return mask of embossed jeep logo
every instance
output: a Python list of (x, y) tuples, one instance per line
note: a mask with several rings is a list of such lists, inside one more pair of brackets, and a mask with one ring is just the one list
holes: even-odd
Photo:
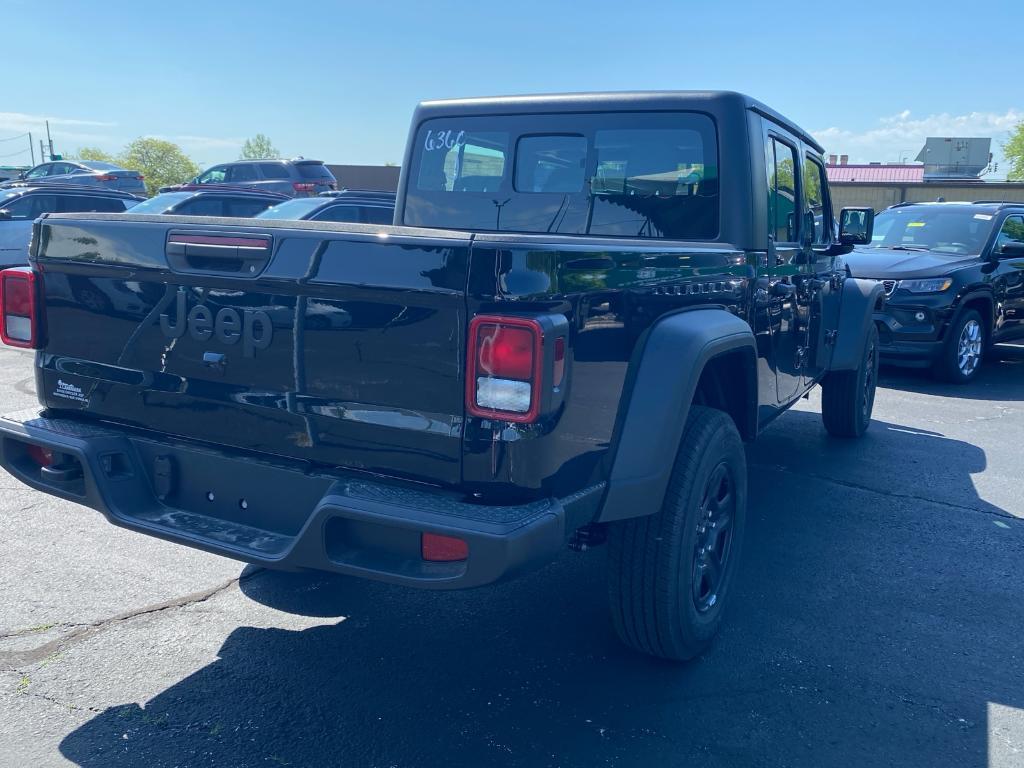
[(174, 301), (174, 319), (168, 311), (160, 315), (160, 327), (165, 336), (172, 339), (181, 338), (187, 331), (192, 338), (201, 342), (214, 338), (221, 343), (230, 346), (241, 342), (244, 357), (254, 357), (256, 349), (265, 349), (270, 345), (273, 333), (272, 319), (265, 311), (239, 310), (227, 307), (222, 308), (214, 314), (210, 308), (199, 303), (186, 313), (186, 292), (179, 288)]

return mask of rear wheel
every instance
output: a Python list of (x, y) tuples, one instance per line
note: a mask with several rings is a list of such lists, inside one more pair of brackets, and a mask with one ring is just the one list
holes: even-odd
[(855, 438), (862, 436), (870, 424), (876, 392), (879, 363), (879, 334), (876, 326), (872, 323), (859, 367), (851, 371), (833, 371), (827, 374), (822, 383), (822, 419), (828, 433), (836, 437)]
[(974, 380), (980, 369), (986, 347), (987, 337), (980, 313), (972, 308), (960, 314), (952, 326), (936, 368), (936, 373), (945, 380), (954, 383), (964, 384)]
[(609, 529), (609, 597), (613, 625), (624, 643), (639, 652), (671, 660), (687, 660), (699, 654), (711, 643), (721, 624), (724, 606), (739, 556), (745, 520), (747, 483), (744, 447), (732, 419), (726, 413), (701, 406), (691, 407), (664, 502), (657, 514), (615, 523)]

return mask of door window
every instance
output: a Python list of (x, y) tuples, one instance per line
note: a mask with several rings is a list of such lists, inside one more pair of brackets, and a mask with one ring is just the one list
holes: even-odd
[(173, 211), (174, 215), (215, 216), (224, 216), (224, 202), (222, 198), (204, 196), (187, 201)]
[(227, 200), (227, 216), (250, 218), (265, 210), (273, 204), (273, 201), (256, 199), (254, 200)]
[(90, 196), (86, 195), (60, 195), (60, 212), (123, 212), (125, 208), (124, 201), (120, 199)]
[(290, 175), (286, 167), (277, 163), (260, 163), (259, 168), (264, 179), (289, 179)]
[(313, 220), (321, 221), (340, 222), (350, 222), (357, 223), (362, 222), (361, 211), (358, 206), (344, 205), (336, 205), (328, 208), (320, 212), (313, 217)]
[(769, 232), (776, 243), (797, 243), (796, 185), (797, 154), (794, 148), (773, 137), (768, 140), (766, 148), (768, 181), (768, 194)]
[(34, 168), (26, 174), (26, 178), (29, 179), (41, 178), (49, 175), (52, 164), (43, 164)]
[(52, 213), (57, 211), (58, 199), (56, 195), (30, 194), (3, 206), (9, 213), (12, 220), (34, 220), (44, 213)]
[(824, 167), (815, 158), (808, 156), (804, 165), (803, 182), (805, 213), (813, 217), (814, 225), (814, 245), (827, 245), (830, 241), (830, 233), (832, 225), (832, 216), (828, 199), (828, 183)]
[(1016, 243), (1024, 245), (1024, 217), (1020, 216), (1010, 216), (1005, 221), (1000, 231), (996, 241), (996, 252), (998, 253), (1002, 246), (1007, 243)]
[(198, 177), (197, 182), (198, 184), (223, 183), (225, 181), (226, 173), (226, 166), (217, 166), (208, 170)]
[(257, 180), (257, 176), (256, 169), (254, 164), (242, 164), (228, 167), (226, 176), (228, 183), (233, 183), (253, 181)]

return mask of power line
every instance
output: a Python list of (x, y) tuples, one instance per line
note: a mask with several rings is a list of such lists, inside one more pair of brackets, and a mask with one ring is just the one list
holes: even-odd
[(30, 150), (20, 150), (20, 151), (4, 155), (0, 155), (0, 159), (12, 157), (19, 155), (22, 155)]
[(30, 136), (30, 133), (26, 132), (26, 133), (12, 137), (0, 138), (0, 141), (7, 141), (19, 139), (24, 138)]

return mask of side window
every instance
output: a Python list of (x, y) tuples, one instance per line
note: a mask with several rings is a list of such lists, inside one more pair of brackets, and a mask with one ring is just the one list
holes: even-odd
[(813, 241), (815, 245), (826, 245), (830, 242), (831, 220), (832, 216), (828, 199), (828, 184), (825, 169), (815, 157), (807, 156), (803, 171), (803, 182), (805, 213), (813, 217), (814, 225), (814, 237)]
[(394, 224), (394, 211), (392, 208), (371, 206), (363, 209), (363, 221), (370, 224), (389, 225)]
[(41, 178), (49, 175), (52, 164), (43, 164), (34, 168), (26, 174), (26, 178), (30, 179)]
[(266, 200), (227, 200), (227, 210), (225, 215), (229, 216), (249, 218), (265, 210), (274, 203)]
[(226, 179), (229, 183), (233, 183), (253, 181), (257, 180), (257, 176), (256, 169), (254, 164), (241, 164), (227, 167)]
[(226, 173), (226, 166), (217, 166), (208, 170), (198, 177), (197, 183), (201, 184), (218, 183), (222, 183), (225, 181)]
[(1005, 243), (1016, 243), (1024, 245), (1024, 217), (1020, 216), (1010, 216), (1005, 220), (997, 238), (996, 245), (997, 252)]
[(176, 215), (213, 216), (224, 216), (224, 199), (217, 197), (204, 197), (193, 198), (183, 203), (172, 212)]
[(60, 195), (60, 212), (123, 212), (125, 208), (124, 202), (120, 199), (100, 197), (94, 197), (86, 195)]
[(289, 179), (290, 176), (286, 167), (277, 163), (259, 163), (259, 169), (264, 179)]
[(52, 176), (70, 174), (74, 170), (72, 166), (66, 163), (56, 163), (52, 165), (49, 175)]
[(12, 220), (33, 220), (42, 214), (56, 212), (58, 208), (58, 198), (54, 195), (30, 194), (4, 206), (9, 213)]
[(795, 243), (797, 239), (796, 192), (796, 178), (797, 156), (794, 148), (774, 138), (769, 138), (766, 148), (768, 180), (768, 191), (769, 233), (776, 243)]
[(360, 215), (360, 208), (356, 206), (346, 205), (336, 205), (323, 210), (313, 217), (313, 220), (319, 221), (342, 222), (349, 222), (358, 223), (363, 221)]

